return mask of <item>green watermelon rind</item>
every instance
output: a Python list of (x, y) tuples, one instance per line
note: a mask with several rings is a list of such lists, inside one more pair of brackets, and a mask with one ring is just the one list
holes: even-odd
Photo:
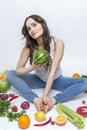
[(49, 58), (49, 55), (47, 54), (43, 55), (39, 54), (41, 55), (35, 59), (35, 62), (43, 60), (41, 61), (43, 61), (44, 58), (47, 59)]
[(49, 57), (50, 57), (48, 52), (47, 51), (43, 49), (40, 49), (36, 51), (33, 56), (34, 64), (37, 64), (35, 65), (40, 64), (44, 64), (48, 62), (49, 61)]
[(41, 59), (37, 61), (34, 62), (37, 64), (44, 64), (48, 62), (49, 61), (49, 57), (48, 56), (46, 57), (46, 56)]

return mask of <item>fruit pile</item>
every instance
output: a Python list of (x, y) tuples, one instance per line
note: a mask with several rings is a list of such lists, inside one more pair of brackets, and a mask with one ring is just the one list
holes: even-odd
[[(76, 126), (78, 127), (76, 128), (83, 129), (85, 126), (85, 122), (84, 117), (79, 114), (67, 106), (61, 103), (59, 103), (56, 105), (56, 109), (59, 113), (64, 114), (66, 115), (68, 120), (74, 124)], [(62, 121), (62, 118), (61, 119)], [(63, 117), (63, 119), (64, 119), (64, 118)], [(65, 119), (66, 119), (66, 118), (65, 117)]]
[(11, 85), (10, 84), (7, 80), (6, 77), (6, 75), (8, 71), (7, 70), (3, 70), (0, 74), (0, 93), (4, 93), (8, 90), (9, 90)]
[[(45, 113), (42, 111), (36, 111), (34, 114), (35, 120), (40, 123), (33, 124), (33, 126), (44, 126), (49, 124), (53, 125), (56, 124), (60, 126), (62, 126), (66, 124), (67, 120), (71, 121), (71, 122), (79, 128), (84, 128), (85, 124), (84, 123), (84, 118), (82, 117), (87, 117), (87, 109), (86, 102), (84, 99), (82, 102), (85, 106), (78, 107), (76, 112), (72, 110), (68, 107), (62, 104), (57, 104), (56, 106), (57, 110), (60, 114), (57, 115), (53, 121), (52, 118), (52, 117), (47, 118)], [(4, 92), (0, 90), (0, 117), (8, 117), (9, 121), (17, 120), (19, 128), (24, 129), (28, 128), (30, 126), (31, 122), (31, 120), (28, 114), (27, 115), (25, 109), (26, 111), (29, 107), (30, 109), (30, 103), (27, 101), (22, 102), (20, 105), (20, 108), (23, 110), (20, 112), (17, 111), (19, 110), (18, 107), (16, 105), (12, 106), (11, 105), (11, 101), (12, 101), (20, 96), (10, 93), (8, 94), (4, 93), (8, 90), (7, 88)], [(35, 65), (36, 64), (44, 64), (48, 62), (49, 60), (49, 54), (46, 50), (42, 49), (36, 51), (33, 58), (34, 58)], [(6, 80), (6, 75), (7, 71), (5, 70), (0, 73), (0, 81), (4, 81), (9, 82), (7, 81)], [(81, 75), (77, 73), (74, 73), (72, 77), (75, 78), (87, 78), (87, 76), (85, 75)], [(0, 88), (3, 86), (5, 85), (1, 85)]]

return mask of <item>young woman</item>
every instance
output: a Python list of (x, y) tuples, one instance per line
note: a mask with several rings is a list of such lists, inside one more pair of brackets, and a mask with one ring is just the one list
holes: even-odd
[[(20, 91), (23, 96), (29, 101), (35, 104), (37, 110), (43, 110), (46, 112), (52, 108), (56, 103), (62, 103), (73, 98), (86, 90), (87, 90), (87, 79), (83, 78), (78, 78), (66, 77), (62, 76), (62, 72), (60, 64), (61, 60), (63, 56), (64, 50), (64, 43), (62, 40), (54, 38), (55, 37), (50, 36), (50, 33), (45, 20), (41, 17), (37, 15), (32, 15), (26, 18), (22, 29), (22, 33), (26, 41), (25, 47), (23, 48), (17, 65), (16, 70), (9, 70), (7, 77), (8, 81), (19, 91)], [(33, 55), (36, 50), (42, 49), (42, 48), (48, 51), (50, 55), (51, 59), (46, 65), (35, 65), (33, 61)], [(38, 89), (40, 88), (44, 88), (44, 89), (42, 97), (39, 97), (36, 93), (31, 90), (34, 89)], [(57, 94), (52, 97), (49, 97), (49, 94), (51, 89), (54, 89), (61, 92)], [(29, 66), (25, 66), (28, 61), (29, 60), (30, 61), (30, 65)], [(30, 73), (33, 71), (34, 71), (34, 73)]]

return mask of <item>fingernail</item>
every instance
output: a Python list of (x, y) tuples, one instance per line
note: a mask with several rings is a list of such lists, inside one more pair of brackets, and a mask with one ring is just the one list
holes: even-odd
[(48, 104), (49, 103), (44, 104), (47, 106)]

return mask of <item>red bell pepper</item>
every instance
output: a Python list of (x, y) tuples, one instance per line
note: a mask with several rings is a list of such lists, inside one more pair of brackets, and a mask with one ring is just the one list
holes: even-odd
[(20, 96), (14, 96), (10, 98), (9, 101), (10, 102), (15, 99), (19, 97)]
[(34, 126), (44, 126), (50, 123), (51, 123), (52, 120), (50, 116), (49, 118), (46, 122), (37, 124), (34, 124)]

